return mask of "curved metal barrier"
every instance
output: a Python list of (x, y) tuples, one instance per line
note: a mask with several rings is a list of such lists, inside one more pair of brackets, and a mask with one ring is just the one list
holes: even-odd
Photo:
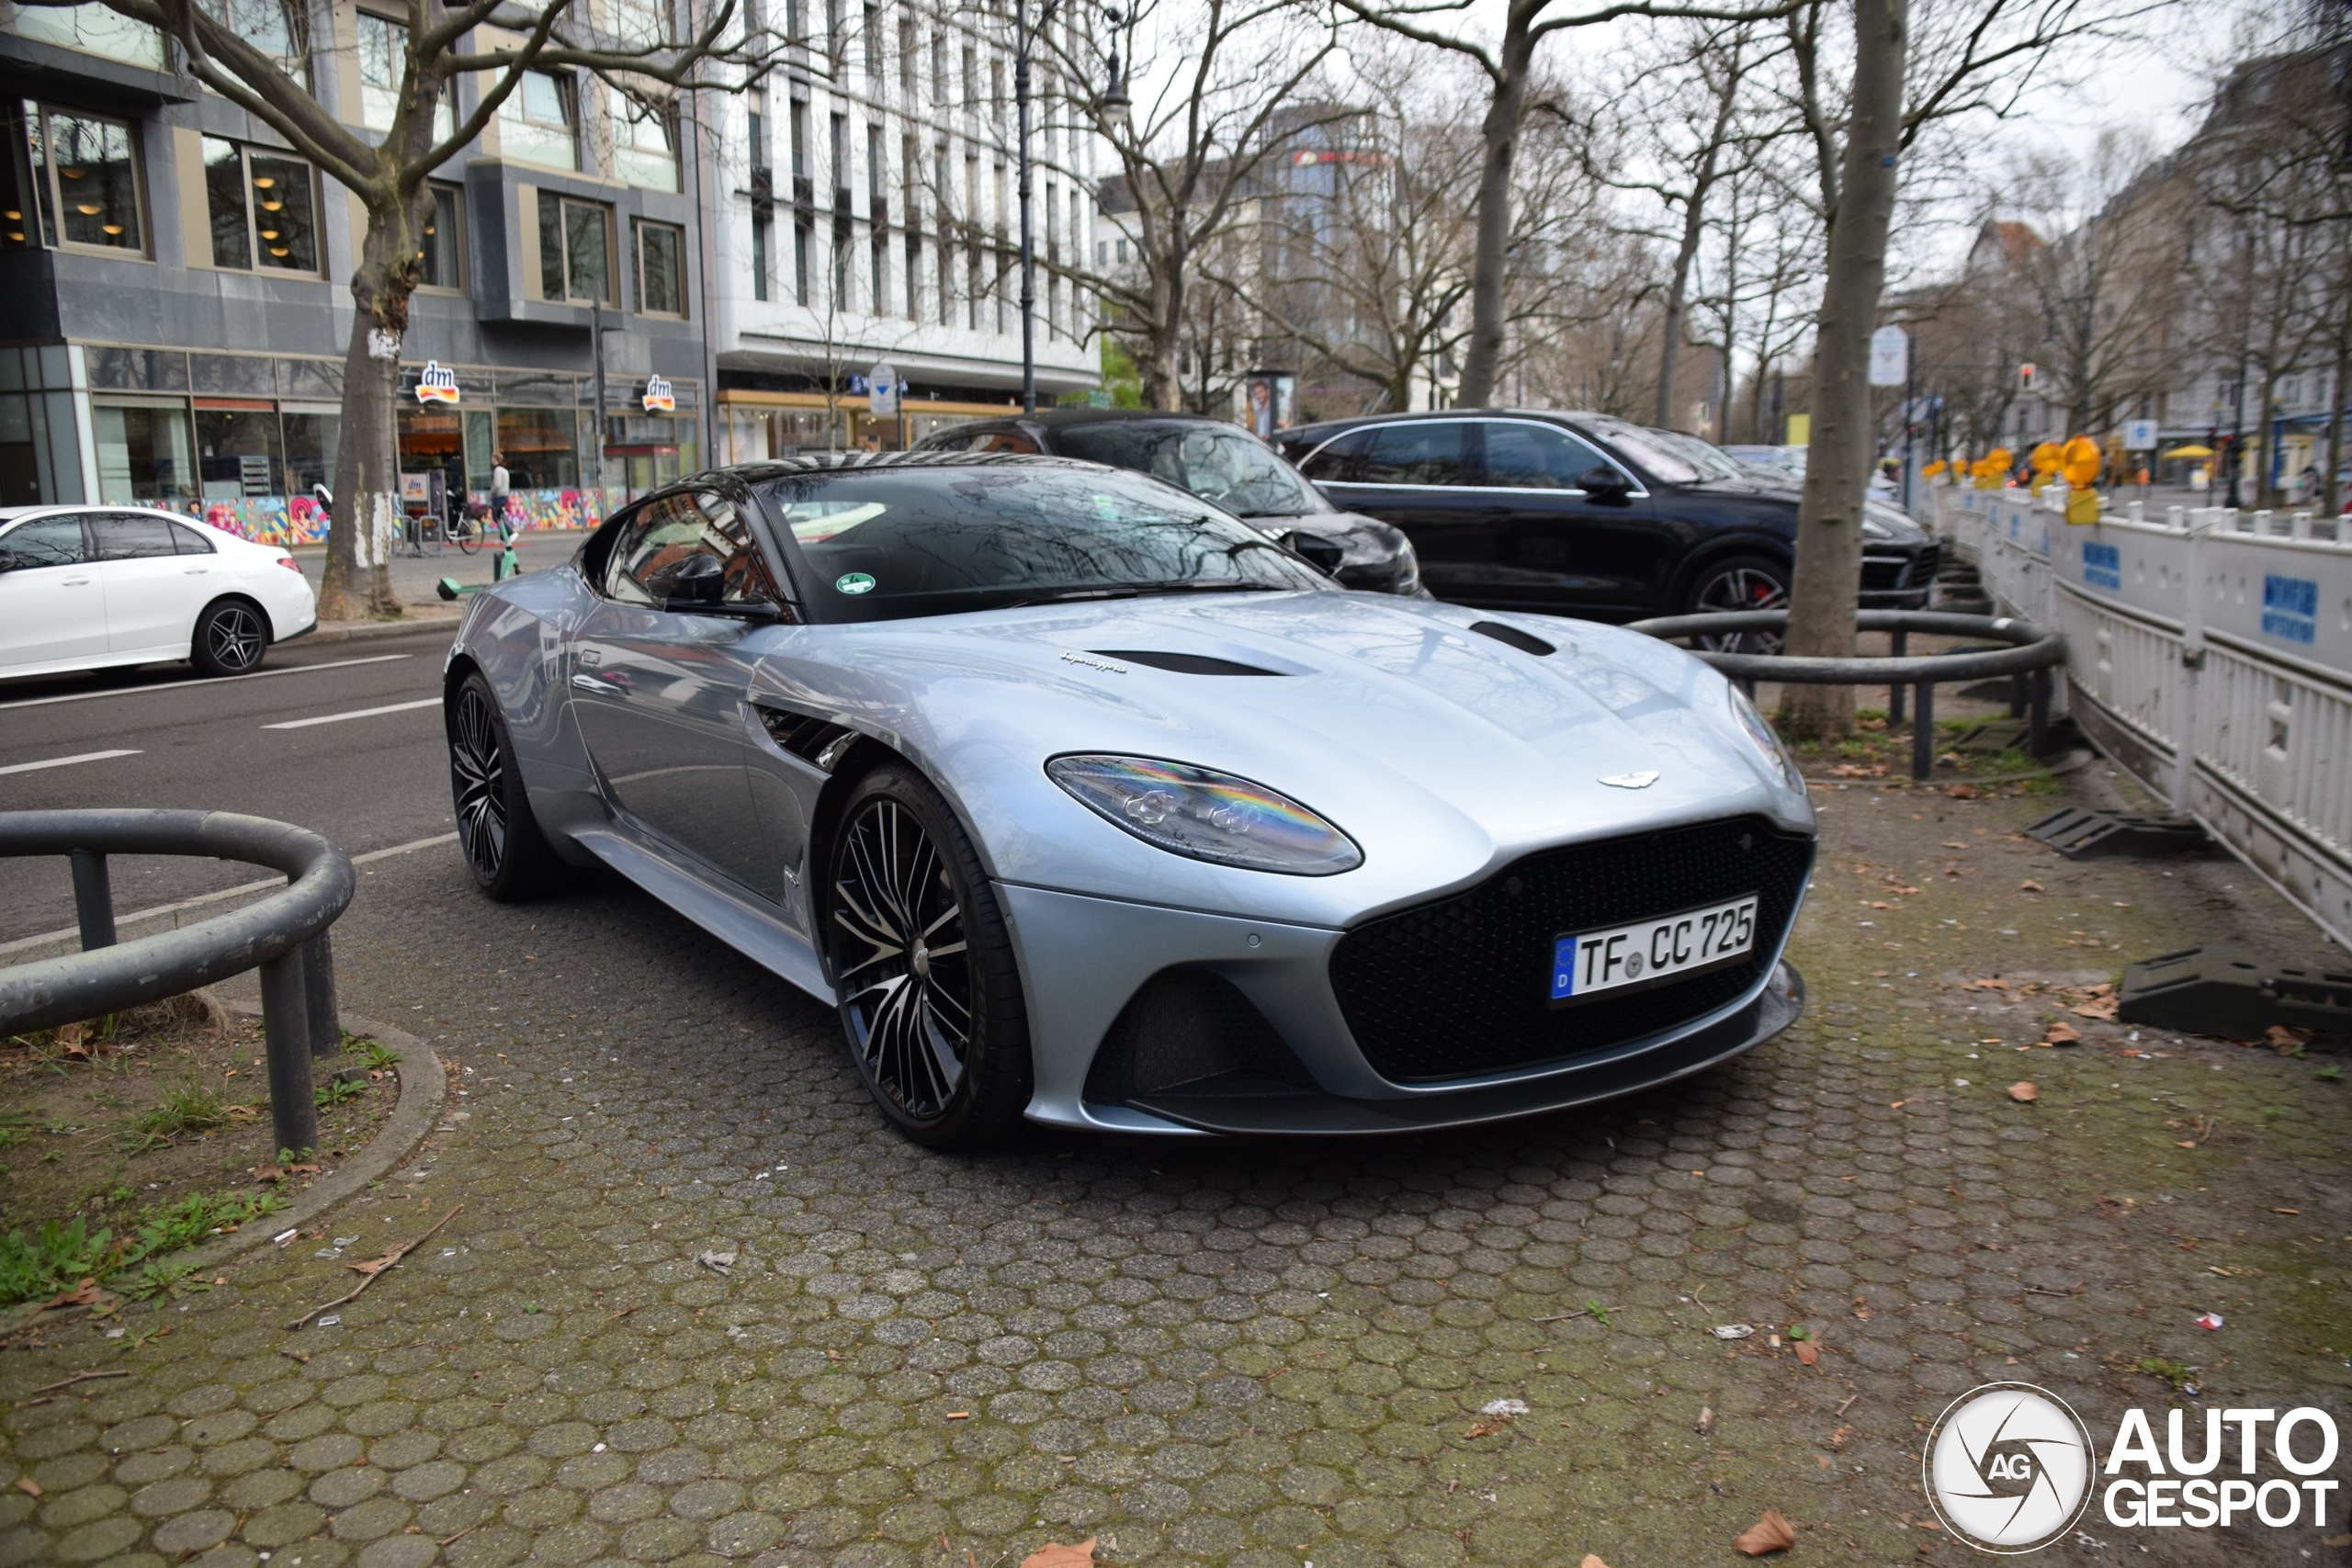
[[(1810, 657), (1699, 649), (1697, 655), (1751, 690), (1758, 682), (1890, 686), (1889, 723), (1903, 722), (1903, 694), (1908, 688), (1916, 703), (1912, 772), (1915, 781), (1928, 778), (1933, 761), (1933, 695), (1935, 685), (2007, 675), (2027, 688), (2012, 699), (2013, 715), (2021, 705), (2030, 716), (2029, 751), (2038, 758), (2046, 752), (2052, 669), (2066, 659), (2065, 637), (2019, 619), (1922, 611), (1864, 611), (1855, 616), (1858, 631), (1885, 631), (1893, 636), (1894, 656)], [(1770, 610), (1661, 617), (1634, 623), (1627, 628), (1667, 639), (1747, 632), (1785, 631), (1788, 611)], [(1907, 635), (1916, 633), (1993, 639), (2011, 646), (1924, 656), (1907, 655)]]
[[(64, 854), (71, 860), (83, 952), (0, 969), (0, 1031), (31, 1031), (86, 1020), (191, 990), (249, 969), (260, 968), (276, 1146), (298, 1150), (316, 1146), (316, 1119), (309, 1058), (339, 1049), (341, 1039), (329, 930), (354, 896), (355, 875), (346, 852), (319, 834), (277, 821), (236, 814), (187, 810), (125, 808), (0, 812), (0, 856)], [(289, 885), (231, 913), (128, 942), (117, 942), (107, 858), (111, 854), (200, 855), (259, 864), (288, 874)]]

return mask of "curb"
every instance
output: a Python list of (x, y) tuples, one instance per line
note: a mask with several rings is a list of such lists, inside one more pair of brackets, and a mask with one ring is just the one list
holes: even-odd
[(427, 632), (439, 628), (455, 629), (463, 616), (461, 613), (417, 615), (390, 621), (346, 623), (322, 623), (311, 632), (302, 634), (300, 641), (318, 643), (347, 642)]
[(361, 1190), (405, 1159), (433, 1126), (447, 1098), (447, 1075), (435, 1054), (424, 1041), (393, 1027), (347, 1013), (341, 1020), (347, 1033), (372, 1038), (401, 1053), (398, 1073), (401, 1095), (393, 1112), (368, 1145), (339, 1168), (311, 1184), (290, 1206), (218, 1240), (171, 1256), (173, 1261), (203, 1269), (218, 1266), (255, 1248), (290, 1227), (300, 1227)]

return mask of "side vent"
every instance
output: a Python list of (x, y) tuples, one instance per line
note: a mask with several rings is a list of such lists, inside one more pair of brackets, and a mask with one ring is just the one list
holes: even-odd
[(1510, 626), (1494, 621), (1478, 621), (1467, 629), (1526, 653), (1538, 657), (1546, 657), (1557, 652), (1555, 645)]
[(1218, 676), (1273, 677), (1283, 672), (1252, 665), (1209, 656), (1170, 651), (1118, 649), (1091, 649), (1098, 656), (1186, 674)]
[(842, 744), (854, 738), (854, 731), (816, 717), (763, 704), (753, 705), (765, 731), (780, 749), (828, 773), (839, 759)]

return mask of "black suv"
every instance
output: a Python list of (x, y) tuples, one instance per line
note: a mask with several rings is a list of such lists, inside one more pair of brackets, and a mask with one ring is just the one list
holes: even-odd
[[(1618, 621), (1688, 612), (1784, 607), (1792, 573), (1800, 485), (1736, 461), (1699, 439), (1596, 414), (1480, 410), (1365, 416), (1278, 432), (1275, 445), (1340, 508), (1392, 522), (1411, 539), (1430, 590), (1441, 599)], [(1922, 608), (1932, 593), (1939, 547), (1895, 507), (1873, 500), (1866, 511), (1861, 604), (1872, 608)]]
[(1329, 502), (1262, 442), (1236, 424), (1202, 416), (1156, 411), (1064, 409), (962, 423), (915, 443), (915, 451), (1012, 452), (1068, 457), (1141, 472), (1176, 485), (1243, 519), (1307, 558), (1348, 588), (1426, 597), (1413, 547), (1397, 528), (1370, 516), (1347, 513)]

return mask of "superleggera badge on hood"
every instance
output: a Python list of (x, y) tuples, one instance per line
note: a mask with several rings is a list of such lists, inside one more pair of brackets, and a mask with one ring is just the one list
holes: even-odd
[(1632, 790), (1645, 789), (1656, 782), (1662, 774), (1653, 770), (1599, 776), (1598, 782), (1608, 786)]
[(1126, 667), (1094, 656), (1070, 651), (1065, 651), (1060, 655), (1061, 660), (1110, 673), (1124, 674), (1129, 672)]

